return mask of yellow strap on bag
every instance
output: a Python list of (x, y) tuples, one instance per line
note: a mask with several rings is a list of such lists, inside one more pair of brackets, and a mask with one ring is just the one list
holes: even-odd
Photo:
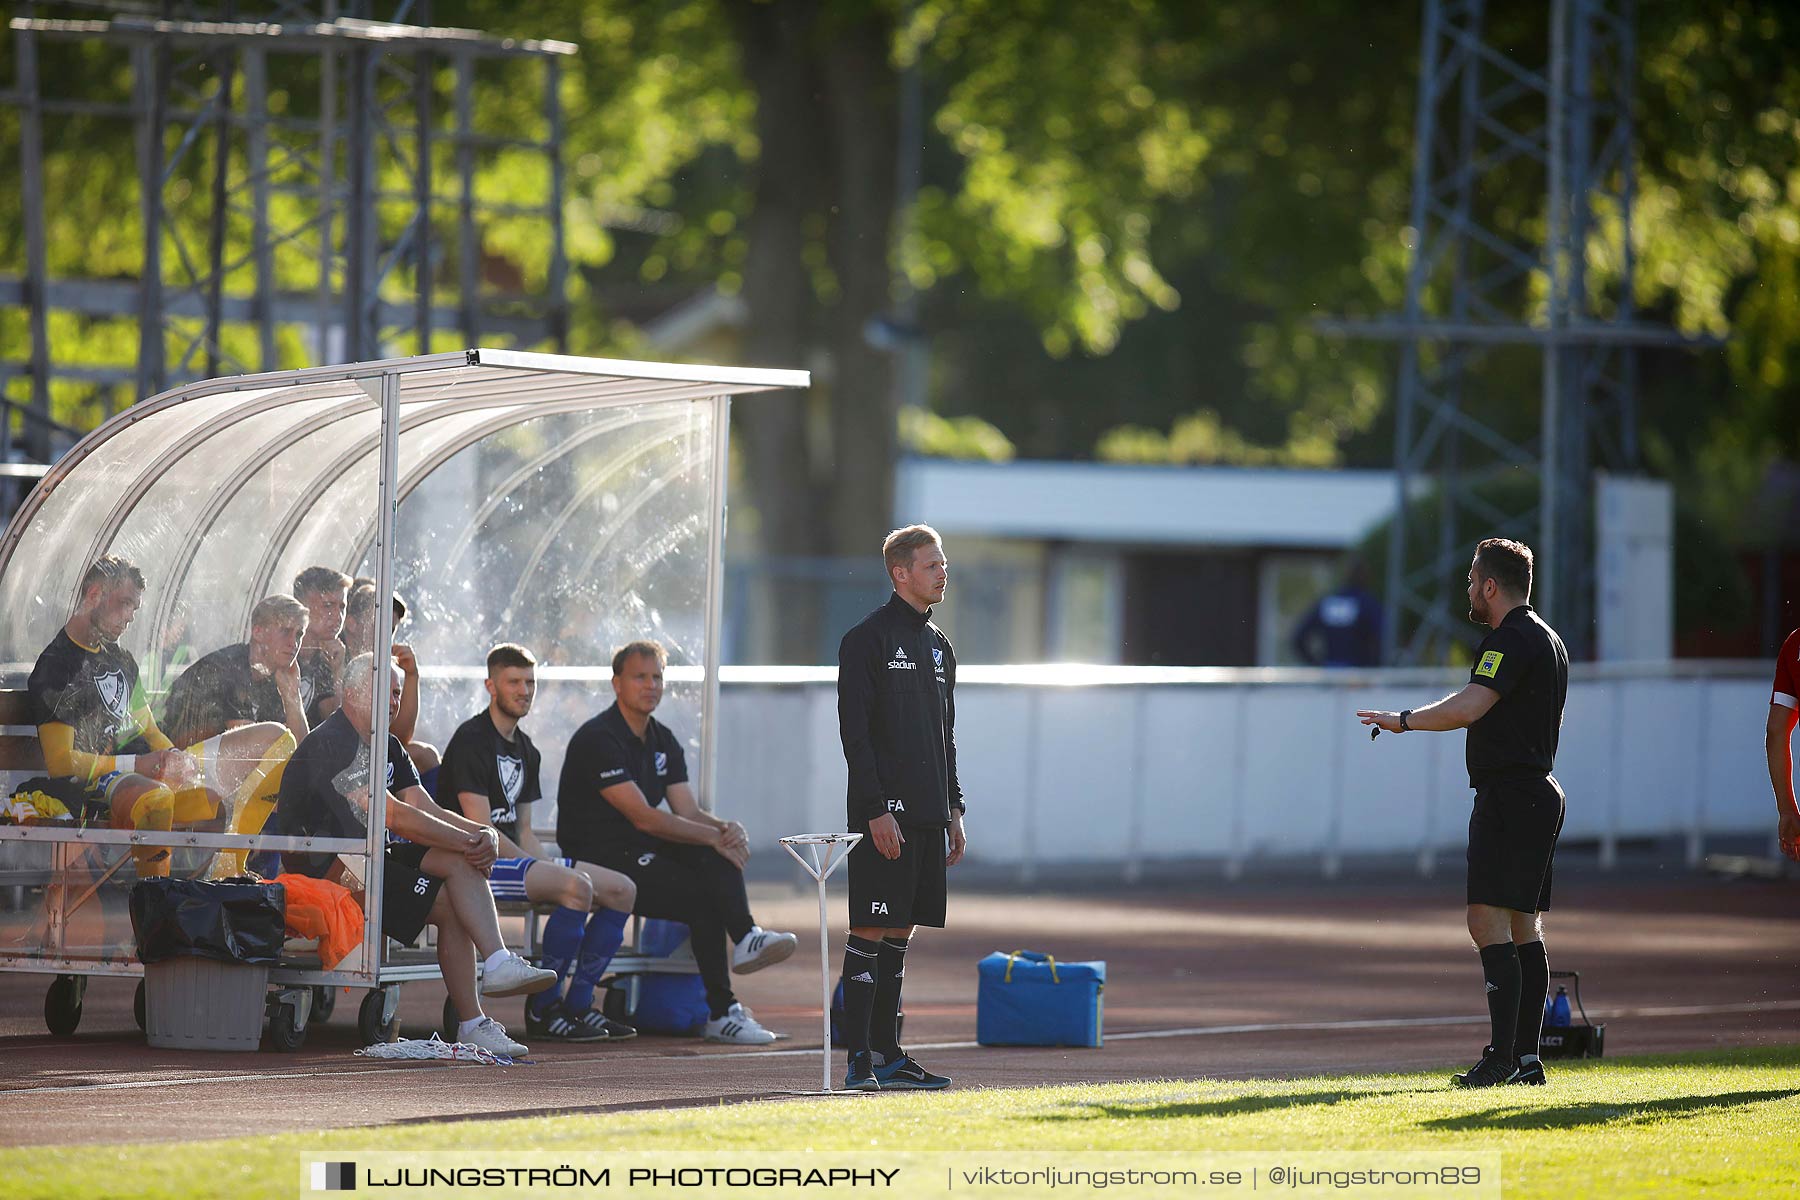
[[(1009, 953), (1007, 968), (1003, 979), (1003, 983), (1010, 983), (1013, 966), (1019, 957), (1028, 952), (1021, 950), (1016, 950)], [(1050, 968), (1053, 984), (1061, 984), (1057, 972), (1055, 956), (1045, 955), (1044, 958)]]

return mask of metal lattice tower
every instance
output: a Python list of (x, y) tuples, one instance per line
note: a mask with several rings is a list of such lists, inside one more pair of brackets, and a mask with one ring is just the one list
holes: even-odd
[[(434, 331), (451, 331), (458, 346), (500, 339), (564, 350), (567, 329), (559, 59), (575, 51), (570, 43), (505, 39), (431, 26), (428, 0), (282, 0), (278, 1), (27, 4), (11, 21), (15, 79), (6, 99), (19, 114), (25, 261), (22, 275), (0, 278), (0, 308), (26, 311), (27, 343), (4, 354), (0, 378), (8, 386), (0, 426), (0, 462), (13, 456), (12, 413), (23, 413), (22, 452), (41, 463), (55, 457), (81, 430), (51, 419), (52, 390), (88, 389), (99, 421), (119, 405), (195, 378), (332, 362), (429, 351)], [(118, 198), (141, 224), (142, 266), (135, 279), (52, 278), (45, 211), (57, 203), (45, 148), (81, 122), (129, 133), (137, 194)], [(549, 255), (546, 287), (529, 291), (518, 281), (494, 279), (483, 250), (483, 227), (495, 220), (534, 222)], [(71, 362), (51, 344), (50, 326), (57, 317), (79, 321), (134, 320), (139, 334), (136, 362)], [(506, 61), (537, 76), (539, 130), (482, 129), (474, 98)], [(546, 187), (542, 204), (502, 205), (477, 196), (476, 171), (503, 154), (513, 168), (542, 174)], [(60, 77), (43, 65), (56, 42), (97, 46), (98, 69)]]
[[(1534, 600), (1581, 658), (1595, 645), (1593, 511), (1595, 470), (1632, 471), (1638, 466), (1635, 347), (1696, 345), (1672, 330), (1637, 321), (1633, 300), (1632, 213), (1635, 185), (1632, 103), (1636, 80), (1634, 0), (1552, 0), (1545, 63), (1522, 62), (1518, 51), (1486, 38), (1486, 0), (1425, 0), (1410, 229), (1414, 240), (1403, 311), (1397, 319), (1333, 323), (1340, 332), (1401, 342), (1395, 457), (1397, 501), (1388, 554), (1386, 657), (1392, 663), (1440, 662), (1452, 644), (1473, 642), (1474, 627), (1456, 618), (1446, 599), (1457, 596), (1477, 536), (1512, 536), (1532, 543), (1538, 559)], [(1537, 417), (1505, 393), (1509, 371), (1516, 382), (1538, 377)], [(1421, 502), (1435, 491), (1436, 512)]]

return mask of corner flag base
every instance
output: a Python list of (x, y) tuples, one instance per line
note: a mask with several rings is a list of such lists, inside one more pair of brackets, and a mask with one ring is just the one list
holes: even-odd
[(831, 988), (830, 973), (830, 939), (828, 927), (826, 881), (847, 858), (850, 851), (863, 837), (860, 833), (790, 835), (779, 839), (780, 844), (816, 882), (818, 890), (820, 925), (821, 1009), (822, 1031), (822, 1091), (791, 1093), (797, 1095), (827, 1095), (846, 1094), (832, 1088), (831, 1070), (832, 1042), (830, 1023)]

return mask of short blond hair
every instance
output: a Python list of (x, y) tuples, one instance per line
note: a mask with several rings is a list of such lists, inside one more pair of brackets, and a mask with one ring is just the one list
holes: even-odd
[(309, 619), (309, 611), (303, 603), (291, 595), (277, 593), (264, 598), (253, 608), (250, 619), (251, 628), (261, 628), (285, 622), (298, 622), (303, 628)]
[(882, 552), (886, 568), (891, 578), (896, 570), (911, 567), (917, 550), (929, 545), (941, 545), (942, 539), (936, 530), (926, 524), (913, 524), (890, 532), (883, 541)]

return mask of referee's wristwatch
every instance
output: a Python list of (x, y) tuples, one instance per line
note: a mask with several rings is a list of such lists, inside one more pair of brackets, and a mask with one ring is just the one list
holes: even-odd
[(1403, 710), (1399, 713), (1398, 726), (1398, 731), (1403, 733), (1411, 731), (1409, 723), (1409, 718), (1412, 710)]

